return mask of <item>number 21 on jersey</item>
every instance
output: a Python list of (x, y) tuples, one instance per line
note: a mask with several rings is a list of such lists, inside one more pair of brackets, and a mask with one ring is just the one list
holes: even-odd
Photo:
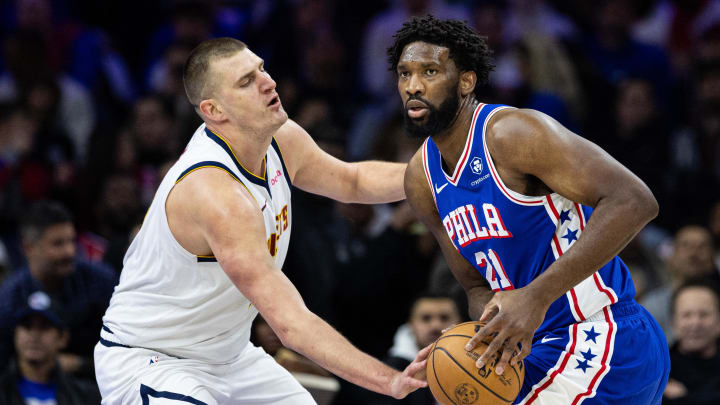
[(498, 256), (494, 250), (489, 249), (487, 253), (483, 252), (476, 252), (475, 255), (476, 263), (479, 268), (485, 267), (485, 277), (490, 285), (491, 289), (495, 292), (503, 290), (511, 290), (515, 288), (512, 283), (508, 278), (506, 273)]

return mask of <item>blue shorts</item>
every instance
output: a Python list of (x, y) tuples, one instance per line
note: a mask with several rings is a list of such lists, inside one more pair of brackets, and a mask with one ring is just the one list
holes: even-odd
[(522, 389), (514, 403), (523, 405), (576, 404), (651, 405), (660, 404), (670, 369), (669, 350), (664, 334), (655, 320), (645, 309), (634, 301), (624, 301), (607, 307), (580, 323), (557, 329), (541, 337), (536, 335), (531, 354), (524, 360), (526, 372)]

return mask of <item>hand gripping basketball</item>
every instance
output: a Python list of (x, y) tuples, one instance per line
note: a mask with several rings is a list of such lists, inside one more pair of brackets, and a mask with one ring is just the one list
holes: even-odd
[(494, 369), (497, 362), (497, 355), (489, 363), (478, 369), (475, 364), (489, 344), (491, 337), (484, 339), (472, 351), (466, 351), (465, 346), (468, 342), (484, 324), (477, 322), (467, 322), (458, 325), (446, 331), (434, 344), (427, 360), (427, 377), (428, 385), (437, 401), (442, 404), (485, 404), (490, 405), (511, 404), (519, 393), (525, 374), (524, 365), (522, 361), (512, 366), (502, 375), (497, 374)]

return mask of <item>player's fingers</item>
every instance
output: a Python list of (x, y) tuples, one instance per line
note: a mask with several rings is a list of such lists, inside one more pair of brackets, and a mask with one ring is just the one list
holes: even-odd
[(500, 334), (493, 339), (488, 346), (482, 355), (477, 359), (476, 364), (477, 368), (482, 368), (484, 365), (489, 363), (493, 355), (496, 355), (501, 348), (506, 338), (505, 334)]
[(490, 322), (483, 326), (478, 329), (479, 325), (476, 328), (476, 332), (474, 336), (468, 341), (465, 347), (465, 350), (470, 351), (474, 349), (477, 345), (480, 342), (486, 337), (497, 331), (498, 325), (499, 322), (497, 318), (493, 318)]
[(419, 351), (415, 358), (415, 361), (420, 361), (426, 359), (431, 351), (434, 345), (434, 343), (432, 343), (427, 346)]
[(515, 353), (511, 361), (511, 364), (515, 365), (524, 359), (528, 355), (530, 354), (532, 345), (531, 341), (531, 337), (524, 337), (520, 342), (521, 347), (520, 351)]
[(420, 371), (425, 369), (427, 362), (427, 360), (423, 360), (423, 361), (411, 363), (405, 370), (408, 375), (413, 376)]
[(499, 312), (499, 308), (494, 302), (490, 301), (486, 305), (482, 314), (478, 320), (480, 321), (478, 322), (487, 322), (491, 319)]
[(502, 375), (511, 357), (516, 350), (517, 346), (516, 339), (508, 339), (502, 344), (501, 349), (502, 353), (499, 360), (495, 366), (495, 371), (497, 375)]
[(455, 327), (456, 325), (457, 324), (454, 324), (450, 325), (450, 326), (446, 328), (441, 331), (442, 334), (446, 333), (447, 331)]

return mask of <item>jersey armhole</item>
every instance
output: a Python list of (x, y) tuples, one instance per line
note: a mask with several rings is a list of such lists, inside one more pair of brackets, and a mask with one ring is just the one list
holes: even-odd
[(224, 171), (245, 188), (253, 199), (257, 202), (257, 201), (248, 188), (239, 177), (232, 172), (228, 167), (221, 163), (216, 161), (203, 161), (195, 164), (191, 166), (180, 174), (175, 182), (175, 185), (182, 181), (186, 176), (195, 171), (204, 168), (216, 168)]
[(278, 156), (279, 159), (283, 170), (284, 175), (287, 181), (289, 186), (292, 187), (292, 182), (290, 178), (289, 173), (286, 166), (283, 155), (279, 146), (274, 136), (271, 141), (271, 145), (272, 147), (275, 151)]
[[(216, 161), (201, 161), (189, 167), (180, 174), (174, 183), (173, 188), (189, 174), (197, 170), (205, 168), (214, 168), (219, 169), (225, 172), (244, 187), (248, 193), (257, 203), (257, 199), (253, 195), (248, 188), (239, 177), (235, 174), (225, 165)], [(169, 222), (167, 218), (167, 212), (164, 211), (167, 230), (175, 243), (178, 247), (188, 254), (196, 258), (197, 263), (218, 262), (214, 255), (195, 255), (185, 249), (176, 238), (169, 226)]]

